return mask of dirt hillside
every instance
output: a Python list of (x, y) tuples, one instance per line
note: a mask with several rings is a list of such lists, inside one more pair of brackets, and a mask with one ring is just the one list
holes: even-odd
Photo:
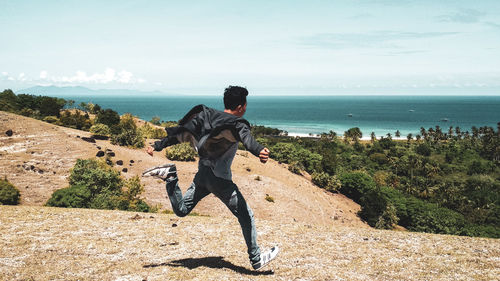
[(313, 225), (295, 222), (276, 223), (263, 218), (258, 222), (259, 242), (264, 249), (276, 244), (282, 249), (277, 259), (259, 272), (252, 271), (246, 255), (245, 245), (237, 221), (219, 217), (192, 217), (178, 218), (174, 215), (79, 209), (52, 208), (33, 206), (0, 206), (0, 280), (228, 280), (454, 280), (500, 280), (500, 240), (405, 232), (373, 230), (368, 228)]
[[(124, 164), (115, 166), (126, 177), (140, 174), (144, 169), (167, 161), (162, 153), (156, 153), (152, 158), (142, 151), (115, 146), (106, 141), (86, 142), (81, 138), (88, 137), (88, 133), (57, 126), (0, 111), (0, 177), (5, 176), (22, 191), (22, 206), (0, 206), (0, 280), (500, 280), (500, 240), (394, 231), (382, 231), (369, 228), (355, 214), (360, 207), (344, 196), (327, 193), (311, 184), (307, 179), (290, 173), (284, 166), (272, 161), (264, 166), (256, 158), (243, 151), (239, 151), (233, 166), (234, 180), (255, 212), (259, 243), (264, 250), (276, 244), (283, 250), (277, 259), (262, 271), (252, 271), (246, 255), (246, 249), (239, 225), (225, 206), (212, 196), (203, 200), (195, 211), (209, 216), (190, 216), (182, 218), (167, 214), (42, 207), (55, 189), (66, 187), (69, 170), (78, 158), (93, 158), (98, 151), (112, 150), (114, 163), (121, 159)], [(162, 182), (154, 179), (142, 179), (147, 188), (144, 196), (148, 202), (168, 207)], [(182, 187), (188, 187), (197, 169), (197, 163), (177, 162)], [(265, 200), (266, 193), (274, 198), (274, 203)], [(4, 133), (8, 130), (14, 131), (10, 137)]]
[[(126, 168), (128, 172), (121, 172), (124, 177), (139, 175), (147, 168), (169, 162), (174, 162), (178, 168), (181, 188), (185, 190), (191, 182), (197, 170), (197, 162), (177, 162), (166, 159), (164, 152), (155, 152), (153, 158), (141, 150), (112, 145), (109, 141), (98, 140), (94, 143), (83, 141), (83, 137), (89, 137), (90, 133), (54, 125), (33, 119), (0, 111), (0, 177), (6, 176), (21, 192), (21, 205), (44, 205), (55, 190), (68, 186), (69, 171), (73, 166), (78, 158), (95, 158), (98, 151), (111, 150), (115, 156), (111, 158), (115, 163), (119, 160), (123, 161), (123, 165), (114, 165), (119, 172)], [(317, 187), (305, 178), (289, 172), (285, 166), (271, 160), (266, 164), (261, 164), (257, 158), (245, 151), (238, 151), (233, 164), (233, 180), (239, 187), (255, 214), (256, 219), (269, 219), (275, 223), (290, 222), (298, 222), (312, 224), (368, 227), (356, 215), (359, 205), (342, 195), (329, 193)], [(170, 209), (163, 182), (152, 178), (143, 178), (142, 182), (146, 185), (144, 196), (147, 202), (154, 204), (160, 204), (165, 208)], [(208, 195), (193, 211), (210, 216), (233, 217), (230, 212), (214, 195)], [(274, 199), (274, 203), (266, 200), (266, 194)], [(11, 129), (13, 133), (10, 137), (4, 133)]]

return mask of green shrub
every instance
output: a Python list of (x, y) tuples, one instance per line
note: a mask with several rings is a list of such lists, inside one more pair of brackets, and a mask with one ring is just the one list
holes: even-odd
[(311, 175), (312, 181), (313, 183), (322, 188), (326, 189), (326, 190), (331, 192), (335, 192), (339, 190), (341, 186), (341, 182), (338, 180), (336, 176), (331, 176), (328, 174), (324, 172), (315, 172)]
[(364, 172), (351, 172), (342, 174), (340, 178), (341, 184), (340, 192), (350, 198), (359, 203), (362, 195), (369, 191), (374, 189), (376, 185), (372, 178)]
[(106, 209), (114, 209), (134, 211), (148, 212), (153, 209), (138, 196), (144, 191), (144, 187), (140, 182), (138, 175), (125, 181), (120, 178), (119, 173), (101, 161), (93, 159), (84, 160), (78, 159), (70, 175), (70, 186), (59, 190), (56, 190), (45, 205), (59, 207), (83, 208)]
[(291, 162), (288, 166), (288, 170), (293, 173), (296, 174), (300, 175), (302, 174), (302, 170), (304, 170), (304, 167), (299, 163), (295, 161), (293, 162)]
[(0, 179), (0, 205), (4, 204), (5, 205), (15, 205), (19, 204), (20, 197), (20, 193), (18, 189), (5, 178), (4, 179)]
[(197, 152), (193, 149), (189, 143), (185, 142), (186, 143), (182, 143), (168, 147), (166, 150), (166, 157), (171, 160), (180, 161), (194, 161), (196, 160)]
[(49, 123), (57, 123), (59, 120), (60, 119), (55, 116), (47, 116), (43, 118), (42, 121)]
[(111, 132), (109, 126), (106, 125), (101, 123), (98, 123), (89, 128), (91, 129), (89, 130), (92, 134), (102, 136), (110, 136), (111, 134)]
[(69, 182), (70, 186), (86, 186), (90, 191), (93, 196), (100, 193), (107, 192), (116, 192), (120, 190), (123, 184), (118, 171), (114, 170), (103, 162), (93, 159), (81, 160), (83, 159), (78, 159), (74, 167), (70, 172)]
[(379, 217), (377, 222), (375, 225), (376, 228), (381, 229), (393, 229), (395, 225), (397, 225), (399, 218), (397, 217), (397, 213), (396, 209), (392, 204), (388, 203), (385, 209)]
[(121, 146), (127, 146), (135, 148), (140, 148), (144, 147), (144, 138), (136, 131), (129, 130), (125, 130), (120, 133), (116, 135), (112, 135), (111, 139), (111, 143), (113, 144), (117, 144)]
[(141, 135), (146, 138), (153, 139), (159, 139), (163, 138), (167, 136), (165, 129), (161, 128), (155, 128), (147, 123), (138, 129)]
[(92, 123), (90, 120), (89, 116), (87, 113), (83, 114), (78, 110), (73, 113), (72, 114), (69, 110), (65, 110), (58, 120), (57, 124), (63, 126), (81, 130), (85, 130), (87, 131), (91, 127)]
[(388, 159), (386, 155), (383, 153), (374, 153), (369, 156), (370, 160), (379, 164), (386, 164), (388, 163)]
[(270, 157), (278, 161), (285, 163), (289, 163), (296, 162), (304, 167), (306, 171), (310, 173), (321, 170), (322, 155), (314, 153), (304, 148), (295, 145), (290, 143), (277, 143), (271, 148), (271, 152)]
[(46, 205), (55, 207), (78, 208), (89, 208), (92, 196), (91, 192), (86, 186), (82, 185), (74, 185), (69, 187), (57, 190), (53, 193), (51, 197), (48, 201)]
[(111, 109), (107, 109), (100, 111), (97, 115), (95, 121), (95, 123), (99, 123), (104, 124), (111, 128), (112, 127), (119, 124), (120, 122), (120, 115), (115, 111)]
[(140, 148), (144, 147), (144, 139), (137, 127), (135, 123), (134, 118), (131, 114), (124, 114), (121, 119), (118, 126), (116, 128), (116, 133), (112, 131), (113, 135), (111, 137), (111, 143), (120, 145), (121, 146), (127, 146), (136, 148)]
[(425, 143), (422, 143), (417, 146), (415, 150), (416, 152), (417, 153), (423, 156), (430, 156), (431, 154), (431, 149), (429, 145)]

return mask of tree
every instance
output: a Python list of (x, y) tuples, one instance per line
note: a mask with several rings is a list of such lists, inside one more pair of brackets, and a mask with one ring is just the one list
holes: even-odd
[(376, 140), (376, 136), (374, 132), (371, 132), (370, 137), (371, 137), (371, 141), (373, 144)]
[(106, 109), (98, 113), (96, 118), (95, 123), (99, 123), (104, 124), (111, 128), (116, 125), (120, 124), (120, 118), (119, 114), (115, 111), (111, 109)]
[(355, 128), (351, 128), (344, 132), (344, 137), (347, 141), (350, 140), (355, 141), (353, 142), (358, 142), (361, 137), (362, 139), (362, 134), (361, 130), (357, 127), (353, 127)]
[(395, 133), (395, 135), (398, 139), (401, 135), (401, 134), (399, 130), (398, 129)]
[(413, 138), (412, 132), (411, 134), (410, 132), (407, 136), (408, 145), (410, 142)]
[(59, 117), (61, 109), (63, 108), (66, 103), (64, 99), (49, 97), (44, 96), (40, 98), (39, 108), (41, 116), (55, 116)]

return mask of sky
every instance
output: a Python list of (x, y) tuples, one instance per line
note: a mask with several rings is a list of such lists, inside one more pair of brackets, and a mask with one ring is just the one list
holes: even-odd
[(185, 94), (217, 94), (229, 85), (243, 85), (256, 95), (319, 94), (329, 95), (346, 94), (437, 94), (500, 95), (500, 0), (448, 0), (432, 1), (424, 0), (264, 1), (126, 1), (70, 1), (10, 1), (0, 0), (0, 89), (19, 90), (37, 85), (80, 86), (96, 89), (127, 89)]

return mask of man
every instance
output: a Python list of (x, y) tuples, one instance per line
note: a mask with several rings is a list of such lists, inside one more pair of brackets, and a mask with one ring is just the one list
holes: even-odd
[(177, 216), (183, 217), (190, 213), (199, 201), (209, 194), (212, 193), (222, 201), (238, 219), (248, 248), (248, 253), (253, 269), (259, 270), (275, 258), (279, 251), (279, 247), (274, 247), (262, 254), (256, 240), (257, 235), (252, 211), (248, 205), (237, 187), (232, 180), (231, 165), (237, 150), (239, 140), (253, 154), (258, 157), (262, 163), (266, 163), (269, 156), (269, 150), (254, 140), (250, 130), (250, 123), (241, 117), (245, 114), (247, 105), (246, 98), (248, 91), (244, 87), (230, 86), (224, 91), (224, 102), (225, 108), (223, 112), (201, 105), (196, 106), (187, 113), (179, 122), (179, 127), (166, 128), (168, 136), (147, 148), (147, 153), (153, 156), (153, 151), (159, 151), (168, 146), (183, 142), (190, 142), (200, 155), (199, 169), (191, 185), (183, 196), (179, 187), (175, 164), (168, 164), (146, 170), (142, 176), (152, 176), (160, 178), (166, 181), (166, 188), (173, 210)]

